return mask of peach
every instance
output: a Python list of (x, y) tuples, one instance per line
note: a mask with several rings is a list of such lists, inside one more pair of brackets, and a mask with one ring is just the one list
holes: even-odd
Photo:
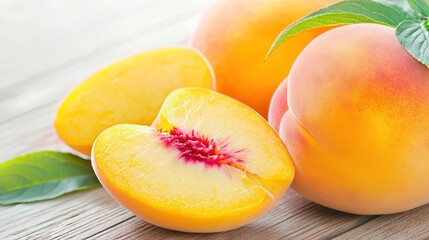
[(305, 32), (289, 40), (283, 44), (265, 61), (265, 57), (277, 35), (286, 27), (300, 18), (320, 8), (338, 1), (335, 0), (311, 0), (307, 1), (297, 0), (280, 0), (272, 1), (250, 0), (219, 0), (213, 5), (202, 19), (190, 44), (199, 50), (206, 56), (213, 67), (217, 81), (217, 90), (241, 101), (258, 111), (262, 116), (267, 117), (270, 99), (276, 88), (287, 75), (297, 56), (310, 41), (329, 28), (321, 28)]
[(268, 116), (268, 121), (270, 125), (274, 128), (276, 132), (279, 132), (280, 124), (282, 118), (284, 114), (288, 109), (287, 98), (287, 78), (282, 82), (281, 82), (274, 93), (270, 103), (270, 106)]
[(294, 176), (294, 165), (281, 139), (262, 117), (249, 107), (231, 98), (207, 89), (197, 88), (185, 88), (173, 91), (166, 99), (155, 122), (150, 126), (122, 124), (106, 129), (97, 139), (92, 150), (92, 163), (99, 180), (115, 199), (139, 217), (153, 224), (170, 229), (189, 232), (215, 232), (229, 230), (251, 222), (269, 210), (286, 190)]
[(90, 77), (73, 91), (62, 103), (57, 113), (55, 124), (58, 135), (63, 141), (76, 150), (84, 154), (89, 155), (94, 141), (101, 132), (111, 126), (122, 123), (139, 124), (151, 124), (155, 118), (166, 96), (175, 89), (183, 87), (193, 87), (215, 88), (214, 77), (210, 66), (202, 55), (192, 49), (180, 47), (171, 47), (142, 53), (117, 62), (103, 69)]
[(328, 207), (355, 214), (384, 214), (400, 212), (420, 206), (429, 202), (429, 150), (429, 69), (411, 56), (396, 40), (394, 28), (371, 24), (358, 24), (336, 28), (318, 37), (305, 48), (293, 66), (288, 79), (287, 91), (288, 109), (282, 118), (280, 125), (280, 135), (285, 143), (294, 161), (296, 168), (296, 176), (292, 186), (297, 192), (314, 201)]

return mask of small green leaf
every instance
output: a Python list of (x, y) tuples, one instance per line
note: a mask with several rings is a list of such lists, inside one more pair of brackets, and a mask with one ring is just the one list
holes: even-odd
[(415, 18), (395, 5), (389, 5), (369, 0), (347, 0), (336, 3), (325, 8), (320, 9), (310, 14), (294, 23), (281, 32), (274, 42), (267, 56), (283, 42), (288, 39), (304, 31), (320, 27), (362, 23), (373, 23), (380, 24), (392, 27), (396, 27), (400, 23), (405, 20), (413, 19)]
[(397, 27), (396, 32), (396, 36), (401, 45), (416, 59), (424, 64), (429, 67), (429, 33), (428, 29), (425, 25), (429, 23), (429, 19), (425, 21), (420, 23), (408, 20), (403, 22)]
[(92, 169), (90, 161), (84, 159), (72, 154), (50, 151), (42, 151), (19, 156), (0, 164), (0, 205), (31, 202), (42, 200), (51, 199), (70, 192), (96, 187), (99, 183)]
[(408, 0), (408, 2), (412, 9), (417, 12), (423, 16), (429, 16), (429, 7), (428, 3), (424, 0)]

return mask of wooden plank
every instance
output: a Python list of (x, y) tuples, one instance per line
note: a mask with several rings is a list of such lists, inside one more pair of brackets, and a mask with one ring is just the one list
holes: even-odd
[(406, 239), (429, 239), (429, 205), (427, 205), (419, 208), (402, 213), (381, 216), (375, 219), (338, 236), (336, 239), (352, 239), (350, 238), (359, 239)]
[(170, 231), (152, 226), (137, 218), (132, 218), (89, 238), (90, 239), (177, 239), (279, 239), (313, 239), (334, 236), (350, 229), (372, 219), (374, 217), (366, 217), (347, 214), (328, 209), (304, 199), (291, 189), (281, 200), (274, 209), (255, 222), (248, 225), (229, 232), (210, 234), (193, 234)]
[(31, 204), (24, 204), (8, 207), (0, 207), (3, 213), (0, 217), (0, 236), (4, 239), (21, 239), (25, 238), (32, 239), (44, 238), (53, 239), (81, 239), (85, 238), (94, 239), (207, 239), (242, 239), (246, 238), (261, 239), (284, 239), (288, 238), (299, 239), (320, 238), (326, 236), (331, 236), (349, 229), (371, 219), (370, 217), (353, 216), (328, 209), (310, 202), (299, 196), (294, 191), (289, 191), (272, 211), (257, 221), (244, 227), (229, 232), (212, 234), (193, 234), (171, 231), (154, 226), (136, 217), (121, 207), (101, 189), (72, 194), (51, 201)]
[(93, 190), (70, 194), (53, 200), (31, 204), (23, 204), (7, 207), (1, 207), (0, 226), (0, 235), (1, 239), (70, 239), (72, 238), (79, 239), (89, 236), (133, 217), (133, 216), (114, 201), (101, 187)]
[[(126, 16), (126, 12), (139, 7), (136, 1), (129, 1), (125, 4), (122, 4), (118, 1), (86, 1), (82, 0), (72, 1), (48, 1), (38, 0), (34, 1), (30, 4), (24, 0), (10, 1), (0, 9), (0, 21), (2, 32), (2, 38), (0, 38), (0, 47), (3, 53), (0, 57), (3, 63), (0, 67), (0, 72), (4, 73), (3, 78), (8, 80), (2, 82), (2, 86), (6, 84), (10, 84), (20, 79), (28, 76), (60, 62), (62, 58), (71, 57), (63, 53), (79, 54), (91, 44), (99, 42), (99, 39), (92, 39), (85, 38), (89, 31), (95, 34), (102, 32), (97, 28), (109, 22), (113, 23), (118, 21), (122, 15), (122, 17)], [(80, 51), (73, 49), (77, 47)], [(73, 52), (69, 50), (76, 50)]]
[(0, 144), (0, 148), (2, 151), (2, 155), (0, 158), (0, 163), (8, 159), (21, 154), (33, 151), (51, 149), (55, 150), (72, 151), (68, 147), (59, 140), (54, 130), (52, 122), (54, 113), (56, 109), (57, 103), (55, 102), (29, 112), (4, 123), (0, 125)]
[(67, 92), (97, 70), (115, 61), (142, 51), (155, 48), (172, 45), (185, 44), (194, 28), (203, 8), (199, 8), (177, 15), (172, 15), (166, 20), (149, 31), (151, 33), (147, 34), (148, 29), (135, 34), (135, 36), (125, 41), (116, 43), (109, 47), (95, 52), (90, 56), (83, 55), (75, 63), (65, 66), (60, 70), (41, 76), (33, 76), (31, 82), (20, 82), (19, 87), (15, 84), (13, 88), (6, 88), (0, 91), (0, 109), (2, 109), (0, 116), (0, 123), (12, 118), (22, 113), (36, 108), (53, 101), (58, 101), (66, 96)]
[[(0, 70), (2, 77), (0, 84), (0, 89), (7, 87), (4, 91), (0, 91), (0, 96), (9, 89), (17, 86), (15, 82), (26, 83), (31, 83), (35, 78), (39, 78), (61, 70), (66, 67), (80, 63), (85, 58), (100, 54), (119, 44), (125, 43), (165, 28), (172, 25), (176, 22), (200, 12), (210, 1), (200, 1), (196, 0), (180, 1), (161, 0), (153, 1), (118, 1), (114, 0), (100, 1), (71, 0), (55, 1), (35, 1), (30, 4), (26, 1), (21, 0), (12, 2), (7, 6), (0, 8), (0, 27), (2, 31), (0, 39), (0, 63)], [(174, 35), (166, 38), (176, 40), (174, 36), (175, 32), (169, 32)]]

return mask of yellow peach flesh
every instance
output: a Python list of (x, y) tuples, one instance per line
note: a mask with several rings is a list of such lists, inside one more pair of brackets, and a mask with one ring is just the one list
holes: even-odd
[(214, 78), (210, 67), (204, 58), (194, 50), (180, 47), (171, 47), (142, 53), (115, 63), (93, 75), (73, 91), (64, 101), (59, 108), (55, 121), (55, 127), (60, 138), (73, 148), (89, 156), (92, 145), (96, 138), (102, 131), (111, 126), (122, 123), (141, 124), (151, 124), (155, 118), (166, 96), (175, 89), (183, 87), (193, 87), (214, 88)]
[[(157, 118), (152, 127), (133, 125), (119, 125), (109, 128), (100, 135), (94, 145), (92, 161), (97, 175), (105, 188), (122, 204), (138, 216), (156, 225), (175, 230), (191, 232), (213, 232), (229, 230), (246, 224), (255, 219), (270, 209), (284, 192), (294, 177), (294, 168), (288, 153), (280, 139), (264, 120), (248, 107), (219, 93), (196, 88), (176, 90), (168, 96)], [(242, 168), (224, 164), (220, 166), (208, 166), (202, 162), (188, 162), (181, 157), (181, 152), (176, 149), (167, 147), (162, 140), (163, 135), (168, 135), (173, 126), (186, 131), (193, 130), (218, 142), (229, 151), (236, 153), (239, 158), (244, 160), (241, 164)], [(236, 149), (245, 149), (237, 154)]]

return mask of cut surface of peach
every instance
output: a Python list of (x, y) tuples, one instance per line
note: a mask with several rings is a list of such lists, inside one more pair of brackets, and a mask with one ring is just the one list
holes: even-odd
[(153, 224), (170, 229), (189, 232), (213, 232), (229, 230), (251, 222), (269, 210), (282, 195), (294, 177), (294, 167), (288, 152), (279, 137), (266, 121), (253, 110), (236, 100), (210, 90), (198, 88), (185, 88), (174, 91), (167, 97), (155, 122), (150, 126), (121, 124), (107, 129), (97, 139), (93, 147), (92, 162), (96, 173), (103, 185), (115, 199), (141, 218)]
[(150, 125), (156, 117), (165, 98), (173, 90), (184, 87), (191, 87), (214, 88), (214, 77), (210, 66), (201, 54), (191, 49), (182, 47), (171, 47), (142, 53), (117, 62), (107, 67), (90, 77), (73, 91), (63, 102), (58, 110), (55, 122), (55, 127), (60, 138), (71, 147), (89, 156), (92, 145), (96, 138), (102, 131), (111, 126), (122, 123)]

